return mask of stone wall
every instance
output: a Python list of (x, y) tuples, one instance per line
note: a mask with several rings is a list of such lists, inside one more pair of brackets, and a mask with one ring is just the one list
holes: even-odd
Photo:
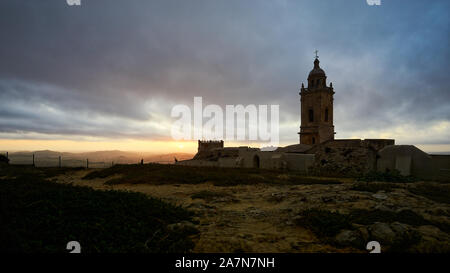
[(383, 172), (397, 170), (403, 175), (409, 175), (428, 180), (450, 180), (450, 155), (430, 155), (411, 145), (392, 145), (395, 140), (385, 139), (345, 139), (341, 140), (333, 140), (314, 146), (303, 153), (285, 151), (298, 151), (299, 149), (293, 145), (273, 152), (261, 151), (257, 148), (243, 147), (236, 147), (211, 150), (204, 154), (198, 155), (192, 160), (180, 161), (176, 164), (191, 166), (258, 168), (297, 171), (318, 175), (339, 176), (359, 176), (371, 171)]
[(261, 151), (258, 149), (246, 147), (241, 147), (230, 150), (230, 156), (219, 156), (218, 150), (213, 153), (215, 155), (204, 159), (195, 159), (176, 162), (177, 165), (194, 166), (203, 166), (231, 168), (235, 167), (240, 168), (256, 168), (267, 169), (288, 170), (304, 172), (306, 173), (314, 161), (314, 154), (299, 154), (293, 153), (271, 152)]
[(198, 140), (198, 152), (206, 151), (219, 148), (224, 148), (224, 141), (222, 140), (218, 141), (214, 140)]
[(231, 168), (240, 167), (238, 166), (240, 158), (238, 157), (225, 157), (223, 158), (219, 158), (218, 161), (218, 166), (221, 167), (227, 168)]
[(411, 175), (421, 179), (438, 180), (450, 180), (450, 155), (430, 155), (412, 145), (392, 145), (386, 147), (379, 151), (379, 156), (377, 164), (377, 171), (384, 172), (394, 170), (398, 171), (403, 175)]
[(435, 173), (433, 176), (434, 179), (439, 180), (445, 180), (450, 182), (450, 155), (430, 155), (432, 159), (432, 165), (435, 171)]
[(376, 170), (377, 151), (387, 145), (393, 144), (395, 140), (387, 139), (369, 139), (365, 140), (357, 139), (341, 139), (337, 140), (332, 140), (316, 145), (305, 153), (315, 154), (315, 159), (313, 164), (311, 167), (311, 172), (318, 175), (337, 176), (358, 176), (371, 171)]
[(203, 150), (199, 152), (195, 155), (193, 159), (200, 160), (212, 160), (216, 161), (220, 158), (225, 157), (237, 157), (239, 152), (239, 148), (229, 147), (225, 148), (216, 148), (208, 150)]
[(175, 163), (176, 165), (191, 166), (210, 167), (218, 167), (219, 165), (218, 161), (199, 160), (198, 160), (190, 159), (192, 160), (187, 160), (179, 161)]
[(284, 156), (284, 158), (287, 163), (287, 169), (290, 170), (298, 171), (306, 173), (313, 164), (315, 159), (315, 155), (313, 154), (300, 154), (286, 153), (282, 155)]

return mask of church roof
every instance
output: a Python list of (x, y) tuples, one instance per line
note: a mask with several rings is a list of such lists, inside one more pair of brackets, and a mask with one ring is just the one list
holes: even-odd
[(279, 147), (276, 151), (277, 152), (296, 153), (303, 153), (313, 147), (311, 146), (313, 145), (301, 144), (295, 144), (291, 145), (283, 147)]
[(319, 65), (320, 62), (317, 57), (314, 62), (314, 68), (310, 71), (308, 79), (309, 78), (313, 76), (316, 77), (316, 76), (320, 76), (325, 77), (326, 75), (323, 69), (321, 69)]

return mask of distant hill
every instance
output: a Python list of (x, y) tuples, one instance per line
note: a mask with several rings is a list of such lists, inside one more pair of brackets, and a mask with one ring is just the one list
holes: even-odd
[(185, 153), (178, 153), (158, 154), (146, 152), (132, 152), (115, 150), (109, 151), (100, 151), (76, 153), (51, 151), (52, 150), (43, 150), (39, 151), (29, 151), (9, 153), (10, 164), (32, 164), (34, 153), (36, 166), (59, 166), (59, 158), (61, 155), (62, 165), (71, 167), (80, 166), (86, 166), (86, 159), (89, 159), (89, 167), (108, 167), (113, 164), (126, 164), (139, 163), (142, 158), (146, 164), (152, 162), (172, 164), (176, 159), (178, 160), (184, 160), (193, 158), (193, 154)]
[(435, 155), (450, 155), (450, 151), (446, 151), (448, 152), (431, 152), (428, 154)]

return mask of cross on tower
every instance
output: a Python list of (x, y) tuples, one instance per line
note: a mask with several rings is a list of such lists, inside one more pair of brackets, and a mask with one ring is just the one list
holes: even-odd
[(315, 50), (315, 57), (317, 60), (319, 56), (317, 55), (318, 51), (319, 50)]

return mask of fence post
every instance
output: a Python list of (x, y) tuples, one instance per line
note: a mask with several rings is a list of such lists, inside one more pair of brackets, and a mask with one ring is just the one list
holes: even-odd
[(89, 168), (89, 162), (87, 158), (86, 161), (86, 168)]
[(33, 152), (33, 163), (32, 164), (34, 168), (35, 166), (35, 155)]
[(9, 155), (7, 151), (6, 154), (6, 158), (9, 159)]
[(62, 164), (61, 163), (61, 156), (59, 156), (59, 167), (60, 169)]

